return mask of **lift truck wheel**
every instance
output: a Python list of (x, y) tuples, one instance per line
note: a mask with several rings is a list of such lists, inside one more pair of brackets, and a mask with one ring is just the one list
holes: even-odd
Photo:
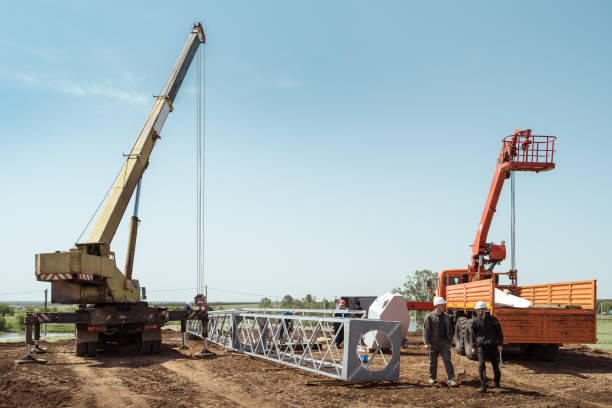
[(465, 355), (465, 345), (464, 328), (467, 323), (467, 319), (464, 317), (458, 317), (455, 327), (455, 334), (454, 338), (455, 348), (458, 354)]
[(554, 361), (556, 357), (558, 350), (558, 346), (554, 344), (535, 344), (531, 347), (533, 347), (533, 353), (534, 357), (538, 360), (549, 362)]
[(81, 357), (82, 357), (86, 356), (87, 352), (87, 344), (89, 343), (78, 343), (77, 341), (76, 345), (76, 349), (75, 352), (76, 356)]
[(464, 347), (465, 355), (468, 359), (473, 360), (477, 360), (477, 353), (473, 353), (472, 350), (471, 345), (472, 329), (471, 320), (467, 321), (466, 319), (466, 323), (464, 326)]

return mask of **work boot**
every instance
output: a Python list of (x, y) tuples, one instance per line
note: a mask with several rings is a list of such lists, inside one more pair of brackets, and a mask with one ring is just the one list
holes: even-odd
[(494, 388), (498, 389), (502, 388), (501, 387), (499, 382), (495, 382)]
[(478, 392), (483, 393), (485, 393), (487, 389), (487, 385), (481, 385), (481, 386), (478, 391)]
[(433, 385), (435, 382), (436, 381), (432, 378), (430, 378), (428, 382), (429, 382), (430, 385)]
[(457, 382), (453, 379), (452, 379), (448, 381), (448, 385), (449, 387), (453, 387), (457, 386)]

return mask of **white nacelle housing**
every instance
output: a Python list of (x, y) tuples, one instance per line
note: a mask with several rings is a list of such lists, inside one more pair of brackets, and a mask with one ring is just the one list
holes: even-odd
[[(406, 302), (403, 296), (398, 294), (393, 294), (388, 292), (377, 297), (368, 310), (368, 318), (386, 321), (398, 321), (401, 325), (401, 338), (404, 338), (408, 330), (410, 322), (410, 315), (407, 309)], [(390, 346), (388, 340), (384, 334), (379, 332), (368, 332), (364, 337), (364, 341), (367, 348), (374, 349), (377, 347), (377, 343), (384, 349)]]

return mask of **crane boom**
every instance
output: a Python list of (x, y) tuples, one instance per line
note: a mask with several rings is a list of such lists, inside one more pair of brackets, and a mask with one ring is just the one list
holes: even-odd
[(36, 276), (39, 281), (48, 281), (52, 283), (52, 302), (73, 304), (140, 303), (140, 286), (137, 280), (132, 280), (132, 271), (138, 222), (136, 203), (134, 215), (131, 219), (125, 270), (125, 275), (117, 268), (114, 253), (109, 248), (131, 198), (148, 165), (150, 156), (168, 115), (173, 109), (173, 103), (199, 46), (206, 41), (201, 23), (196, 23), (193, 28), (160, 94), (156, 99), (135, 143), (111, 188), (100, 213), (86, 243), (79, 243), (67, 252), (35, 254)]
[(156, 97), (156, 100), (133, 147), (130, 152), (113, 185), (97, 220), (86, 243), (95, 244), (105, 244), (94, 252), (101, 254), (107, 252), (132, 195), (139, 180), (147, 167), (150, 155), (168, 115), (173, 110), (172, 105), (192, 61), (201, 43), (205, 43), (205, 38), (202, 26), (199, 24), (194, 26), (180, 55), (160, 95)]

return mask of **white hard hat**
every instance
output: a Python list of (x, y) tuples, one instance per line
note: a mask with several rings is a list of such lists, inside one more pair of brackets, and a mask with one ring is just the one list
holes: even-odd
[(478, 301), (475, 306), (475, 309), (487, 309), (487, 306), (485, 302), (483, 301)]
[(439, 305), (446, 304), (445, 298), (436, 296), (433, 300), (433, 305), (435, 306)]

